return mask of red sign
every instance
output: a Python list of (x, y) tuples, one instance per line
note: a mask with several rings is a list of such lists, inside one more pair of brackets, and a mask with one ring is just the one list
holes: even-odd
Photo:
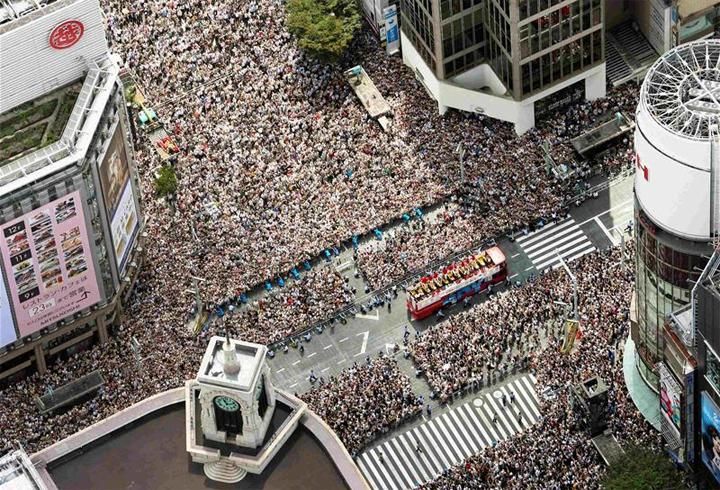
[(76, 44), (81, 38), (84, 32), (84, 24), (77, 20), (68, 20), (56, 26), (52, 31), (49, 38), (49, 43), (52, 48), (59, 50), (69, 48)]
[(642, 163), (640, 158), (638, 154), (635, 154), (635, 160), (637, 168), (643, 172), (644, 179), (647, 181), (649, 180), (649, 170), (647, 166)]

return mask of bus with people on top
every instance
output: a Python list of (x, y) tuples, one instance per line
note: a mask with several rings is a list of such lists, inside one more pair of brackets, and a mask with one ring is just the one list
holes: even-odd
[(450, 306), (487, 289), (491, 285), (499, 283), (505, 280), (507, 276), (507, 270), (505, 254), (496, 246), (483, 250), (476, 250), (435, 272), (420, 278), (419, 282), (407, 288), (407, 307), (412, 320), (420, 320), (437, 312), (446, 306)]

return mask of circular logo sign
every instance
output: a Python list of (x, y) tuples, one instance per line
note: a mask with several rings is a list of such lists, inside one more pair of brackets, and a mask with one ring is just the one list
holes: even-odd
[(49, 38), (49, 43), (53, 49), (66, 49), (76, 44), (82, 36), (84, 32), (84, 24), (77, 20), (68, 20), (56, 26), (52, 31)]

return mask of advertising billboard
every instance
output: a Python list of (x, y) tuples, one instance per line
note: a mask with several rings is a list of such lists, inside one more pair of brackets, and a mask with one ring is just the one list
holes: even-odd
[(720, 483), (720, 411), (715, 403), (706, 392), (702, 392), (701, 399), (701, 432), (702, 436), (701, 447), (702, 460), (714, 477), (717, 482)]
[(388, 54), (392, 55), (399, 51), (399, 28), (397, 22), (397, 7), (393, 4), (383, 10), (383, 15), (385, 19), (386, 49)]
[(10, 308), (10, 304), (2, 274), (0, 271), (0, 348), (17, 340), (17, 336), (15, 331), (14, 324)]
[(99, 170), (100, 179), (104, 201), (108, 215), (118, 271), (122, 272), (138, 226), (138, 218), (132, 186), (130, 180), (130, 174), (129, 161), (124, 142), (122, 126), (118, 124), (107, 151), (101, 164)]
[(0, 225), (0, 250), (8, 280), (10, 300), (13, 306), (20, 336), (29, 335), (67, 316), (98, 303), (100, 296), (86, 226), (80, 191), (76, 191), (40, 207), (20, 217)]
[(679, 432), (681, 421), (681, 395), (682, 387), (674, 379), (666, 367), (661, 363), (657, 364), (660, 376), (660, 404), (661, 412), (667, 421), (671, 423), (675, 430), (677, 438), (679, 436)]

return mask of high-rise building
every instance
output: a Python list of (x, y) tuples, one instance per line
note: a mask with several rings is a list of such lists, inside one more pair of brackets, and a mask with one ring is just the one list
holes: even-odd
[(53, 0), (42, 2), (6, 2), (0, 5), (0, 122), (0, 380), (34, 368), (43, 373), (47, 362), (94, 341), (105, 342), (141, 264), (140, 241), (143, 224), (126, 105), (118, 67), (109, 54), (100, 6), (97, 0)]
[(536, 102), (574, 84), (583, 84), (586, 99), (590, 100), (605, 96), (604, 2), (600, 0), (576, 0), (569, 2), (554, 0), (401, 0), (401, 29), (403, 60), (437, 102), (441, 114), (450, 108), (479, 113), (514, 123), (517, 132), (521, 133), (534, 126)]
[(717, 230), (718, 159), (717, 129), (720, 121), (720, 40), (705, 40), (681, 45), (665, 53), (649, 70), (642, 85), (636, 117), (635, 145), (636, 161), (635, 194), (636, 263), (636, 295), (631, 333), (636, 349), (636, 366), (646, 383), (657, 391), (659, 379), (656, 364), (662, 360), (664, 346), (663, 327), (667, 315), (690, 302), (692, 289), (706, 264), (712, 250), (711, 241)]

